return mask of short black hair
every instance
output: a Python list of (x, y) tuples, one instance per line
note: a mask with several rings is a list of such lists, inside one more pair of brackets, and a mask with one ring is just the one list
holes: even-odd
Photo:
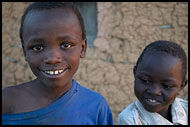
[(26, 15), (32, 10), (48, 10), (58, 8), (68, 8), (72, 10), (76, 15), (79, 21), (81, 27), (82, 33), (82, 39), (86, 39), (86, 32), (84, 24), (84, 21), (82, 16), (78, 8), (77, 9), (77, 4), (79, 4), (77, 1), (76, 3), (70, 2), (35, 2), (28, 6), (23, 15), (21, 19), (20, 34), (19, 32), (20, 36), (20, 37), (22, 45), (23, 45), (24, 41), (23, 38), (23, 26)]
[(144, 55), (149, 52), (149, 53), (152, 52), (164, 52), (172, 56), (179, 58), (182, 62), (182, 74), (183, 78), (182, 82), (184, 82), (186, 80), (187, 66), (187, 57), (185, 53), (185, 52), (181, 46), (173, 42), (164, 40), (160, 40), (153, 42), (146, 46), (141, 54), (138, 59), (136, 63), (136, 69), (137, 69), (140, 62), (141, 62)]

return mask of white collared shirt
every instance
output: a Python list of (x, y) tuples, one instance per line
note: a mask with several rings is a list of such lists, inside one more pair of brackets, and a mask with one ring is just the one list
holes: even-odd
[(179, 125), (179, 124), (183, 125), (187, 125), (188, 123), (188, 102), (182, 99), (178, 98), (176, 98), (171, 107), (172, 117), (172, 123), (158, 113), (152, 113), (145, 110), (143, 106), (138, 99), (134, 102), (132, 103), (119, 114), (117, 124), (122, 125)]

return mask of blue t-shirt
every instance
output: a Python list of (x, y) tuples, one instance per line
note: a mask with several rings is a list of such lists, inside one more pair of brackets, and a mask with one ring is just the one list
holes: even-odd
[(111, 110), (107, 102), (103, 96), (96, 92), (86, 88), (77, 83), (75, 80), (73, 80), (72, 87), (68, 92), (55, 102), (48, 106), (41, 109), (29, 112), (24, 113), (12, 114), (3, 114), (2, 117), (2, 124), (5, 125), (113, 125), (113, 119)]

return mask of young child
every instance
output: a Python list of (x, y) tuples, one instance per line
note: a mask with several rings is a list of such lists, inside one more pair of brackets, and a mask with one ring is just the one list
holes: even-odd
[(161, 40), (152, 43), (147, 46), (142, 53), (138, 59), (135, 67), (134, 68), (134, 79), (135, 77), (134, 86), (134, 90), (137, 100), (131, 104), (119, 114), (118, 120), (118, 124), (133, 125), (177, 125), (179, 124), (184, 125), (188, 125), (188, 102), (179, 98), (176, 98), (176, 96), (184, 87), (187, 83), (186, 77), (187, 69), (187, 58), (185, 53), (183, 49), (178, 45), (172, 42)]
[(30, 5), (26, 10), (22, 18), (20, 32), (20, 36), (26, 61), (27, 61), (32, 71), (37, 77), (35, 80), (15, 86), (9, 87), (4, 89), (2, 95), (2, 124), (5, 125), (60, 125), (75, 125), (73, 124), (82, 125), (113, 125), (113, 119), (111, 110), (107, 102), (103, 96), (98, 93), (83, 87), (72, 78), (78, 68), (80, 59), (85, 57), (87, 46), (85, 30), (82, 17), (79, 11), (75, 5), (71, 3), (54, 2), (50, 3), (42, 2), (38, 2)]

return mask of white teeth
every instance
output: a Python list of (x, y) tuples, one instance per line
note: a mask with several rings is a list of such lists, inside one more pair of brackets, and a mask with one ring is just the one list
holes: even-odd
[(54, 74), (58, 74), (58, 70), (57, 69), (54, 73)]
[(54, 71), (45, 71), (46, 74), (53, 75), (59, 74), (63, 72), (65, 70), (56, 70)]
[(60, 73), (64, 71), (62, 70), (57, 71)]
[(156, 100), (148, 99), (149, 101), (154, 103), (157, 102)]
[(45, 73), (50, 74), (50, 71), (45, 71)]
[(50, 71), (50, 75), (53, 75), (54, 73), (54, 71)]

